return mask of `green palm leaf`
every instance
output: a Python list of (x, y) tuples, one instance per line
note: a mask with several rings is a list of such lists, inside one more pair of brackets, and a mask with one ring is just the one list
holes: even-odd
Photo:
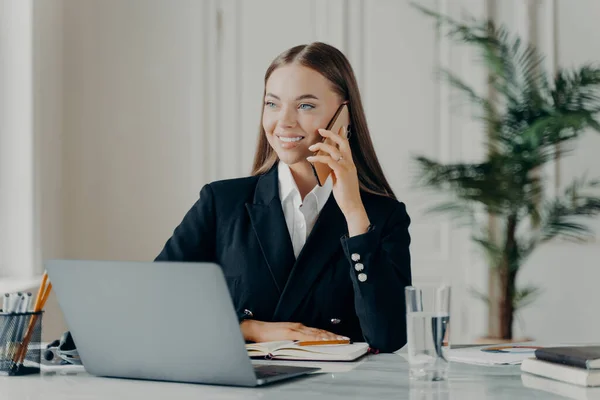
[(497, 266), (502, 258), (503, 254), (502, 249), (498, 247), (496, 243), (489, 239), (489, 236), (474, 236), (470, 239), (482, 249), (490, 265)]
[(513, 298), (513, 306), (515, 310), (519, 310), (530, 305), (541, 295), (542, 291), (537, 287), (531, 286), (528, 286), (515, 290), (515, 294)]
[(588, 193), (588, 191), (594, 191), (600, 187), (600, 182), (597, 180), (588, 181), (585, 175), (582, 178), (574, 180), (565, 190), (563, 195), (545, 203), (545, 218), (540, 230), (540, 242), (546, 242), (557, 237), (572, 241), (581, 242), (589, 239), (593, 236), (593, 232), (581, 222), (581, 217), (585, 217), (596, 216), (600, 214), (600, 197)]

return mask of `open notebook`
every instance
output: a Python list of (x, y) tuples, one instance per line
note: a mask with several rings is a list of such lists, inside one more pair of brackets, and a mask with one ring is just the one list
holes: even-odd
[(246, 344), (246, 348), (249, 356), (271, 359), (294, 360), (327, 361), (352, 361), (367, 353), (369, 348), (368, 344), (363, 342), (350, 344), (323, 345), (307, 346), (300, 346), (293, 341), (275, 341), (273, 342), (264, 342), (260, 343)]

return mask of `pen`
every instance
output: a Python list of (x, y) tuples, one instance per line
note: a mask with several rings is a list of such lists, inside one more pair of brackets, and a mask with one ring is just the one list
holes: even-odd
[(31, 306), (32, 298), (32, 293), (30, 292), (27, 293), (26, 302), (22, 312), (26, 313), (28, 312), (32, 312), (33, 310)]
[(16, 312), (16, 307), (18, 304), (20, 293), (10, 293), (9, 296), (7, 309), (3, 310), (7, 313), (12, 313)]
[(309, 346), (328, 345), (348, 344), (352, 344), (350, 340), (323, 340), (321, 341), (300, 341), (296, 343), (299, 346)]
[[(23, 340), (23, 336), (25, 332), (25, 325), (27, 324), (28, 316), (21, 316), (18, 320), (18, 325), (16, 331), (16, 342), (20, 342)], [(28, 312), (31, 299), (31, 293), (27, 293), (27, 295), (23, 294), (21, 298), (22, 300), (20, 304), (20, 308), (16, 311), (24, 314)]]
[[(9, 340), (9, 344), (10, 343), (20, 342), (21, 328), (22, 323), (24, 317), (20, 316), (17, 316), (13, 318), (14, 323), (12, 331), (12, 336)], [(20, 291), (18, 294), (18, 298), (13, 306), (13, 312), (17, 313), (21, 313), (24, 305), (25, 305), (25, 297)]]
[(10, 305), (9, 303), (10, 301), (10, 295), (9, 293), (5, 293), (3, 301), (3, 305), (2, 312), (7, 313)]
[[(5, 338), (7, 334), (9, 326), (10, 319), (9, 314), (9, 310), (11, 307), (11, 297), (9, 293), (6, 293), (4, 297), (3, 304), (2, 315), (0, 315), (0, 349), (4, 346)], [(0, 350), (0, 354), (0, 358), (4, 358), (3, 351)]]

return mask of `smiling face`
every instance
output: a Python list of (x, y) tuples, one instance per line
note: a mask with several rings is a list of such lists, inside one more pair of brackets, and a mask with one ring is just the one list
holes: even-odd
[(291, 64), (275, 69), (268, 79), (266, 85), (262, 123), (268, 142), (277, 154), (279, 159), (290, 166), (301, 162), (308, 163), (305, 159), (313, 153), (307, 147), (322, 140), (318, 130), (325, 127), (335, 113), (342, 101), (326, 78), (315, 70), (296, 64)]

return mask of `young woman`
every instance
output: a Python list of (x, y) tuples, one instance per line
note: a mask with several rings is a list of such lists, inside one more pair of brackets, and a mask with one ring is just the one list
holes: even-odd
[[(318, 42), (291, 48), (278, 56), (266, 70), (263, 111), (252, 176), (243, 178), (213, 182), (203, 187), (198, 200), (185, 216), (156, 259), (160, 261), (206, 261), (218, 263), (223, 269), (240, 322), (241, 331), (247, 341), (350, 339), (354, 341), (367, 341), (374, 351), (392, 352), (406, 344), (406, 331), (404, 287), (411, 284), (409, 218), (403, 203), (397, 201), (383, 173), (374, 150), (355, 77), (347, 58), (337, 49), (327, 44)], [(348, 103), (350, 114), (350, 134), (348, 139), (323, 129), (343, 102)], [(330, 165), (332, 172), (323, 186), (318, 186), (310, 162)], [(324, 137), (333, 140), (335, 146), (322, 143)], [(311, 156), (320, 149), (324, 155)]]

